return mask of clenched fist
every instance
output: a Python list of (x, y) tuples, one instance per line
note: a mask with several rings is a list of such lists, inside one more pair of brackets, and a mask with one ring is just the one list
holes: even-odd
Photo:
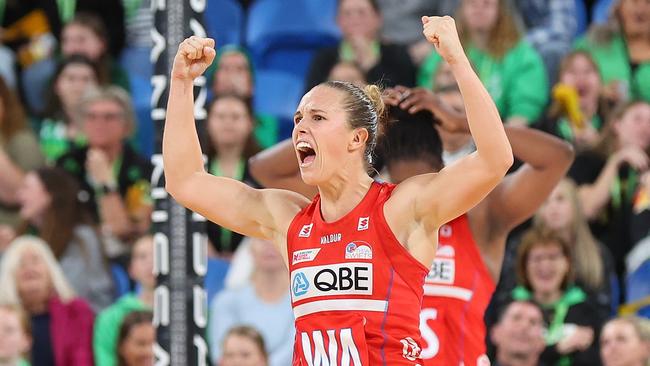
[(173, 79), (186, 80), (193, 80), (202, 74), (211, 64), (216, 56), (215, 45), (215, 40), (208, 38), (204, 38), (193, 36), (184, 40), (180, 45), (174, 60), (171, 74)]
[(428, 17), (423, 15), (422, 19), (423, 27), (423, 34), (430, 43), (433, 44), (436, 50), (444, 60), (451, 65), (455, 64), (459, 61), (466, 59), (464, 51), (460, 41), (454, 19), (448, 16), (441, 17), (435, 16)]

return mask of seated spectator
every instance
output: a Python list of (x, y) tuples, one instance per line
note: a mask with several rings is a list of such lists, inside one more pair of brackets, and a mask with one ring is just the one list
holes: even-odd
[(600, 135), (609, 107), (601, 96), (602, 83), (597, 66), (589, 54), (584, 51), (573, 51), (564, 58), (560, 66), (559, 79), (553, 90), (553, 101), (547, 112), (538, 125), (541, 129), (564, 139), (572, 143), (578, 151), (582, 151), (594, 148), (600, 139)]
[(13, 366), (29, 366), (29, 363), (25, 360), (29, 353), (31, 346), (31, 328), (28, 317), (21, 307), (17, 305), (0, 305), (0, 365)]
[(584, 213), (591, 222), (593, 234), (608, 247), (613, 256), (619, 278), (623, 278), (624, 268), (624, 257), (630, 250), (633, 243), (630, 236), (631, 218), (633, 214), (634, 197), (639, 187), (640, 176), (649, 167), (650, 147), (650, 104), (640, 101), (625, 104), (616, 109), (611, 115), (603, 131), (601, 140), (594, 150), (578, 154), (569, 174), (578, 184)]
[(550, 83), (554, 83), (560, 62), (564, 56), (571, 49), (573, 41), (578, 29), (576, 2), (571, 0), (550, 0), (546, 1), (526, 0), (515, 0), (514, 4), (526, 27), (526, 39), (537, 51), (544, 62)]
[(113, 281), (110, 274), (102, 245), (101, 234), (93, 227), (91, 218), (82, 203), (78, 200), (79, 186), (75, 180), (60, 168), (41, 168), (27, 174), (18, 194), (21, 207), (20, 214), (26, 223), (19, 233), (35, 232), (47, 243), (58, 261), (68, 281), (78, 296), (87, 301), (96, 313), (112, 303), (114, 295)]
[(306, 89), (309, 90), (327, 79), (333, 67), (340, 61), (354, 62), (364, 71), (365, 79), (370, 83), (375, 84), (379, 83), (385, 86), (403, 85), (408, 86), (414, 86), (415, 69), (405, 47), (398, 45), (385, 43), (380, 40), (380, 32), (382, 24), (382, 17), (377, 0), (341, 0), (338, 5), (337, 23), (343, 35), (343, 39), (338, 46), (321, 50), (315, 55), (306, 79)]
[(613, 319), (606, 323), (602, 330), (600, 339), (601, 357), (604, 366), (645, 366), (650, 365), (650, 320), (634, 316), (626, 316)]
[(48, 103), (44, 112), (44, 118), (38, 123), (39, 139), (42, 151), (48, 163), (54, 163), (58, 158), (69, 150), (71, 146), (82, 146), (86, 142), (74, 120), (74, 112), (82, 97), (90, 88), (97, 87), (99, 78), (97, 67), (94, 63), (84, 56), (78, 55), (72, 55), (61, 61), (53, 77), (52, 88), (49, 92)]
[(38, 147), (38, 143), (27, 123), (25, 114), (17, 97), (0, 78), (0, 207), (0, 226), (8, 226), (15, 227), (19, 221), (18, 211), (17, 190), (22, 183), (25, 173), (42, 165), (43, 159)]
[(269, 356), (266, 351), (265, 342), (261, 334), (253, 328), (248, 326), (236, 326), (227, 331), (223, 344), (223, 355), (218, 363), (214, 363), (214, 366), (269, 366), (268, 360)]
[[(92, 0), (59, 1), (55, 4), (50, 0), (48, 12), (50, 22), (56, 22), (54, 28), (55, 34), (60, 40), (61, 55), (65, 58), (75, 54), (83, 55), (98, 64), (100, 84), (112, 83), (128, 90), (130, 86), (128, 76), (113, 59), (119, 52), (124, 44), (124, 17), (122, 8), (119, 0), (96, 1)], [(41, 114), (46, 107), (44, 97), (57, 64), (56, 57), (50, 57), (31, 66), (25, 70), (22, 82), (27, 103), (34, 114)], [(66, 4), (57, 10), (56, 5)], [(110, 33), (107, 29), (107, 24), (111, 24)], [(119, 29), (114, 28), (117, 22)]]
[[(214, 64), (214, 74), (211, 89), (215, 97), (226, 95), (236, 95), (246, 99), (254, 100), (254, 92), (253, 69), (249, 55), (244, 49), (236, 46), (229, 45), (223, 47), (218, 51)], [(278, 130), (278, 122), (275, 117), (263, 114), (255, 113), (255, 137), (261, 147), (269, 147), (277, 142)]]
[(593, 366), (599, 364), (597, 334), (604, 320), (598, 316), (594, 306), (588, 299), (586, 294), (580, 287), (573, 285), (573, 269), (571, 265), (571, 248), (565, 240), (551, 231), (535, 228), (525, 233), (518, 249), (516, 271), (519, 285), (511, 292), (514, 300), (533, 301), (543, 309), (544, 321), (548, 330), (545, 336), (546, 348), (540, 359), (545, 364), (554, 365), (558, 362), (578, 366)]
[(650, 103), (650, 5), (647, 1), (625, 0), (618, 0), (613, 9), (613, 16), (609, 24), (593, 27), (587, 35), (577, 41), (575, 47), (579, 49), (583, 49), (590, 53), (598, 65), (606, 90), (606, 97), (616, 103), (623, 101), (640, 99)]
[[(128, 241), (143, 234), (149, 229), (150, 223), (151, 201), (149, 196), (151, 169), (150, 163), (139, 155), (135, 151), (126, 141), (135, 124), (132, 108), (129, 97), (124, 91), (116, 87), (107, 87), (91, 91), (84, 96), (78, 108), (78, 117), (81, 128), (88, 141), (88, 146), (74, 148), (57, 160), (57, 165), (69, 172), (79, 181), (82, 189), (82, 199), (86, 199), (96, 222), (100, 224), (103, 233), (123, 241)], [(108, 258), (114, 258), (126, 252), (126, 247), (116, 244), (116, 248), (107, 250)]]
[(72, 20), (63, 27), (61, 35), (61, 53), (65, 58), (74, 54), (81, 54), (99, 65), (99, 80), (100, 84), (110, 83), (129, 91), (130, 86), (128, 75), (113, 58), (110, 53), (109, 44), (113, 34), (109, 34), (105, 24), (97, 15), (89, 13), (78, 13)]
[(10, 304), (20, 304), (30, 316), (32, 331), (32, 346), (30, 360), (33, 365), (79, 366), (93, 366), (92, 345), (93, 312), (85, 301), (75, 296), (74, 291), (67, 281), (53, 254), (44, 241), (34, 236), (22, 236), (14, 240), (3, 256), (0, 266), (0, 302)]
[(120, 324), (117, 346), (117, 355), (118, 361), (117, 366), (154, 366), (154, 358), (153, 349), (156, 337), (156, 331), (152, 323), (153, 316), (151, 311), (135, 311), (128, 314)]
[(583, 213), (577, 187), (570, 179), (564, 179), (559, 183), (546, 200), (535, 216), (535, 225), (551, 230), (571, 245), (572, 259), (572, 265), (574, 269), (576, 284), (595, 296), (594, 300), (599, 304), (599, 313), (602, 318), (607, 318), (612, 312), (612, 302), (617, 303), (618, 299), (612, 299), (611, 280), (616, 274), (612, 257), (608, 249), (601, 243), (596, 240), (592, 234), (587, 221)]
[[(523, 39), (516, 26), (513, 17), (505, 0), (492, 0), (482, 1), (466, 0), (461, 2), (456, 21), (461, 39), (470, 60), (494, 101), (505, 123), (521, 125), (534, 123), (540, 117), (548, 99), (548, 81), (542, 60), (532, 46)], [(443, 60), (434, 50), (421, 65), (418, 77), (418, 85), (431, 89), (436, 87), (434, 77)]]
[(435, 1), (423, 0), (377, 0), (381, 11), (383, 20), (382, 33), (382, 39), (408, 47), (409, 53), (414, 64), (419, 65), (426, 56), (433, 50), (433, 46), (422, 37), (422, 26), (421, 17), (424, 15), (436, 15), (441, 16), (454, 14), (458, 4), (458, 0), (439, 0)]
[[(246, 99), (233, 95), (217, 97), (209, 107), (208, 111), (207, 126), (208, 137), (205, 151), (208, 158), (207, 166), (210, 174), (232, 178), (246, 183), (252, 186), (257, 186), (248, 169), (248, 159), (260, 151), (253, 135), (253, 117), (250, 99)], [(209, 254), (230, 257), (242, 240), (242, 235), (222, 228), (212, 222), (208, 222), (207, 231), (208, 237), (211, 244)]]
[(493, 366), (540, 366), (540, 356), (545, 348), (544, 331), (544, 321), (542, 311), (535, 303), (528, 301), (513, 301), (505, 306), (497, 322), (490, 331), (490, 337), (496, 348)]
[(134, 311), (147, 310), (153, 308), (153, 293), (155, 286), (155, 277), (153, 273), (153, 238), (147, 234), (136, 241), (132, 248), (131, 261), (129, 268), (129, 275), (136, 283), (139, 288), (139, 293), (132, 293), (122, 296), (117, 302), (98, 314), (94, 326), (93, 345), (95, 366), (114, 366), (118, 364), (117, 356), (119, 326), (127, 314)]
[(269, 356), (269, 366), (282, 366), (291, 364), (295, 329), (293, 313), (291, 309), (287, 268), (282, 258), (270, 242), (253, 239), (251, 245), (251, 251), (254, 263), (254, 268), (249, 285), (236, 289), (227, 289), (217, 295), (212, 303), (208, 329), (210, 344), (210, 353), (213, 364), (217, 363), (224, 354), (222, 347), (228, 329), (237, 325), (255, 325), (263, 336)]
[(356, 64), (352, 62), (342, 61), (334, 66), (330, 72), (327, 80), (332, 80), (345, 81), (350, 82), (359, 87), (362, 88), (367, 84), (363, 70)]

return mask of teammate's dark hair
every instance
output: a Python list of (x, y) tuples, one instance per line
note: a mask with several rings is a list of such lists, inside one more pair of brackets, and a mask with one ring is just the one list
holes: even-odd
[(398, 107), (390, 107), (388, 112), (389, 120), (393, 122), (386, 125), (385, 132), (382, 139), (381, 150), (384, 163), (387, 166), (396, 161), (409, 161), (418, 160), (427, 162), (435, 171), (439, 170), (443, 167), (442, 154), (442, 141), (434, 125), (434, 116), (428, 111), (422, 111), (412, 114)]

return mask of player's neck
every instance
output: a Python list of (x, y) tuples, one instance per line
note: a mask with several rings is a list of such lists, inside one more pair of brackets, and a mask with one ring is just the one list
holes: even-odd
[[(351, 170), (345, 169), (340, 169), (341, 173), (329, 180), (327, 184), (318, 186), (321, 199), (320, 210), (323, 218), (325, 222), (333, 222), (343, 217), (354, 209), (363, 199), (372, 185), (373, 179), (366, 174), (362, 169)], [(356, 171), (350, 175), (345, 173), (351, 171)]]

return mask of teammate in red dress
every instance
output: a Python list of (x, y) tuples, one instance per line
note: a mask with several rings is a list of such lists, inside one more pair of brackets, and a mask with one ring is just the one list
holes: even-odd
[(319, 195), (311, 202), (300, 194), (278, 189), (256, 190), (232, 179), (212, 176), (205, 172), (193, 118), (193, 80), (204, 72), (215, 57), (213, 40), (192, 37), (182, 42), (173, 65), (163, 144), (164, 170), (167, 190), (182, 204), (222, 226), (246, 235), (272, 240), (285, 257), (290, 270), (292, 301), (296, 318), (296, 337), (294, 365), (419, 365), (420, 342), (419, 317), (424, 278), (434, 258), (439, 227), (474, 206), (496, 186), (513, 162), (512, 152), (495, 106), (473, 70), (461, 46), (453, 19), (449, 17), (423, 17), (424, 34), (449, 64), (465, 98), (468, 118), (477, 148), (476, 152), (439, 172), (415, 176), (396, 186), (374, 182), (367, 172), (382, 117), (383, 105), (378, 88), (371, 86), (365, 91), (349, 83), (328, 82), (315, 87), (303, 97), (296, 113), (292, 140), (303, 181), (318, 188)]
[[(570, 145), (550, 135), (528, 128), (506, 127), (505, 131), (510, 141), (514, 156), (524, 164), (517, 171), (509, 175), (481, 202), (465, 214), (440, 227), (437, 253), (430, 271), (425, 280), (421, 327), (423, 346), (422, 356), (424, 365), (455, 365), (475, 366), (490, 365), (486, 355), (484, 315), (499, 277), (507, 235), (513, 228), (532, 216), (564, 175), (574, 158)], [(438, 126), (448, 133), (469, 133), (463, 114), (458, 112), (458, 101), (451, 98), (441, 100), (428, 90), (397, 88), (387, 91), (386, 103), (417, 113), (410, 116), (405, 113), (395, 115), (403, 122), (390, 126), (386, 134), (386, 150), (385, 163), (392, 182), (398, 183), (416, 175), (439, 170), (443, 167), (439, 135), (431, 122), (431, 111), (438, 119)]]

